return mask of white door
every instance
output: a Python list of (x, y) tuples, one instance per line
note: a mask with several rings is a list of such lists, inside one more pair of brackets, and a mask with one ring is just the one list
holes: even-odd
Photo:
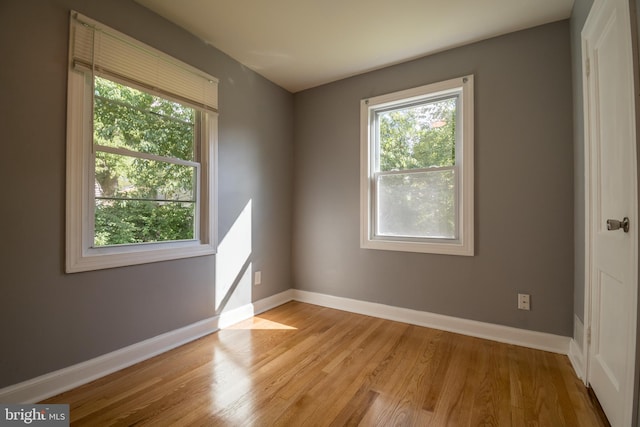
[[(590, 282), (590, 302), (586, 316), (591, 335), (587, 358), (587, 380), (595, 392), (612, 426), (631, 426), (635, 353), (637, 294), (637, 240), (639, 223), (637, 213), (635, 118), (630, 24), (628, 0), (596, 0), (582, 33), (585, 62), (585, 131), (587, 163), (587, 226), (588, 278)], [(623, 229), (608, 230), (607, 223), (608, 219), (621, 221), (627, 216), (631, 225), (626, 233)], [(619, 225), (612, 222), (612, 229)]]

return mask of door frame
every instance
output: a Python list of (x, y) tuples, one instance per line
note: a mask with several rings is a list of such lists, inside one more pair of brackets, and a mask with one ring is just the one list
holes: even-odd
[[(593, 221), (592, 210), (593, 206), (591, 181), (592, 175), (592, 147), (590, 123), (591, 109), (589, 91), (589, 65), (588, 45), (584, 34), (586, 29), (606, 0), (594, 0), (590, 11), (581, 33), (582, 80), (584, 130), (584, 176), (585, 180), (584, 205), (585, 230), (584, 235), (585, 262), (584, 267), (584, 322), (582, 342), (583, 376), (584, 385), (589, 386), (590, 349), (592, 314), (592, 293), (593, 241)], [(632, 67), (633, 85), (635, 97), (635, 113), (636, 165), (635, 169), (636, 181), (636, 203), (630, 217), (635, 218), (636, 226), (631, 229), (636, 234), (635, 241), (635, 253), (633, 270), (635, 274), (634, 287), (637, 301), (638, 293), (639, 263), (638, 258), (638, 229), (640, 225), (640, 219), (638, 215), (638, 203), (640, 199), (637, 194), (640, 182), (638, 167), (640, 163), (640, 150), (638, 141), (640, 125), (639, 113), (640, 101), (637, 96), (640, 92), (639, 81), (637, 74), (639, 69), (637, 52), (638, 46), (637, 40), (633, 40), (637, 33), (634, 28), (635, 22), (635, 8), (632, 4), (633, 0), (629, 0), (627, 9), (631, 31)], [(637, 320), (633, 325), (633, 334), (634, 345), (629, 347), (628, 354), (629, 360), (634, 369), (634, 377), (627, 392), (625, 405), (631, 421), (637, 422), (639, 385), (640, 361), (637, 346), (640, 341), (636, 334), (640, 333), (640, 321), (637, 303), (632, 306), (630, 317)]]

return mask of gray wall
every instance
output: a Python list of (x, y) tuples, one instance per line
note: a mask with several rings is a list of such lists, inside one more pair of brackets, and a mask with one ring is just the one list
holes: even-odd
[[(0, 323), (3, 332), (0, 347), (0, 388), (62, 368), (215, 315), (215, 256), (211, 256), (68, 275), (64, 273), (65, 158), (67, 54), (69, 13), (71, 8), (111, 26), (220, 78), (219, 165), (219, 234), (222, 241), (247, 202), (252, 200), (252, 249), (249, 260), (254, 270), (262, 270), (263, 285), (252, 289), (235, 290), (253, 301), (291, 288), (290, 266), (293, 96), (144, 8), (129, 0), (91, 1), (73, 0), (3, 0), (0, 4), (0, 126), (2, 130), (2, 155), (0, 161), (2, 245), (0, 251)], [(233, 297), (228, 301), (240, 305), (242, 298)]]
[[(570, 21), (571, 29), (571, 53), (573, 85), (573, 112), (574, 146), (574, 219), (573, 223), (574, 229), (574, 314), (584, 323), (585, 238), (585, 224), (584, 207), (585, 201), (584, 132), (583, 99), (582, 87), (583, 83), (582, 74), (582, 51), (581, 32), (594, 0), (575, 0)], [(580, 343), (583, 337), (578, 337)]]
[[(299, 289), (568, 336), (572, 335), (573, 294), (573, 157), (571, 62), (569, 22), (563, 21), (492, 39), (294, 94), (294, 193), (293, 272), (294, 286)], [(476, 257), (462, 257), (359, 249), (359, 99), (369, 97), (468, 74), (475, 74), (475, 213)], [(519, 291), (532, 294), (532, 310), (528, 312), (516, 310), (516, 295)]]

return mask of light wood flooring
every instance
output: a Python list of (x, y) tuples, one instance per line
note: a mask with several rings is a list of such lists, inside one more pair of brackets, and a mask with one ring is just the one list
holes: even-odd
[(575, 375), (566, 356), (295, 302), (291, 302), (231, 327), (220, 331), (146, 361), (45, 401), (45, 403), (70, 403), (72, 425), (103, 426), (107, 425), (297, 426), (603, 426), (583, 384)]

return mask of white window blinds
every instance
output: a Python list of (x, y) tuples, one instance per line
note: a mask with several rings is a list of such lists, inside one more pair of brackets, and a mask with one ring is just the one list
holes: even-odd
[(72, 40), (70, 56), (75, 68), (115, 78), (170, 97), (195, 107), (217, 112), (218, 106), (217, 86), (218, 80), (195, 68), (181, 62), (157, 50), (76, 12), (72, 12), (71, 36)]

